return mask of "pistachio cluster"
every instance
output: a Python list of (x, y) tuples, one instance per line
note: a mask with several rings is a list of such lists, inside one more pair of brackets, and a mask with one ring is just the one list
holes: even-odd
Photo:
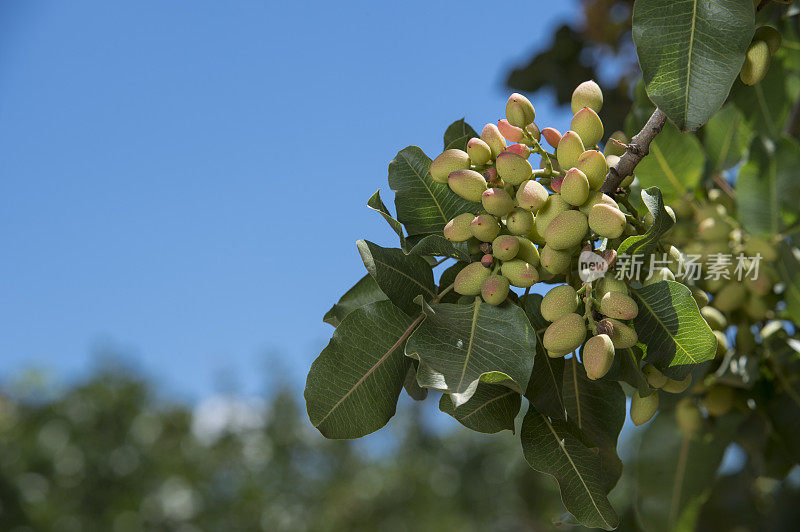
[[(463, 296), (480, 296), (493, 306), (504, 303), (512, 286), (527, 288), (541, 281), (556, 284), (543, 298), (540, 308), (541, 316), (550, 323), (543, 335), (543, 345), (550, 357), (563, 357), (581, 348), (581, 359), (589, 379), (601, 379), (611, 368), (616, 350), (636, 346), (639, 337), (631, 325), (639, 310), (624, 281), (614, 278), (613, 273), (592, 282), (582, 282), (578, 277), (578, 257), (582, 251), (594, 251), (597, 244), (602, 243), (602, 251), (597, 251), (612, 271), (616, 257), (615, 247), (627, 236), (646, 231), (653, 218), (640, 220), (624, 212), (616, 200), (600, 191), (610, 168), (626, 152), (628, 140), (622, 132), (612, 133), (601, 152), (598, 147), (604, 136), (604, 126), (598, 114), (603, 104), (603, 93), (594, 81), (581, 83), (573, 92), (571, 129), (563, 134), (551, 127), (538, 128), (532, 103), (521, 94), (512, 94), (506, 105), (506, 118), (485, 126), (480, 136), (467, 142), (466, 150), (448, 149), (431, 163), (431, 177), (463, 198), (482, 205), (477, 214), (467, 213), (455, 217), (444, 227), (444, 236), (452, 242), (467, 242), (474, 261), (458, 272), (453, 289)], [(652, 273), (646, 284), (676, 277), (671, 269), (665, 267)], [(677, 390), (689, 383), (671, 382), (663, 376), (662, 390)], [(537, 169), (528, 161), (532, 155), (542, 156)], [(677, 263), (682, 254), (675, 247), (669, 251)], [(632, 177), (621, 182), (623, 189), (631, 184)]]
[[(506, 106), (506, 118), (486, 125), (480, 136), (469, 141), (465, 150), (448, 149), (431, 163), (430, 174), (435, 181), (446, 184), (462, 198), (481, 204), (482, 209), (477, 215), (466, 213), (451, 219), (444, 229), (445, 238), (455, 242), (469, 242), (471, 250), (483, 252), (480, 261), (465, 267), (456, 278), (454, 289), (457, 293), (468, 296), (481, 295), (486, 302), (497, 305), (506, 299), (511, 286), (526, 288), (540, 281), (557, 282), (567, 274), (583, 244), (600, 238), (619, 239), (626, 227), (626, 216), (612, 198), (599, 191), (608, 172), (607, 157), (595, 146), (603, 139), (604, 129), (598, 113), (602, 107), (603, 97), (600, 87), (591, 80), (576, 87), (572, 98), (573, 117), (570, 130), (563, 134), (553, 128), (540, 129), (535, 123), (535, 111), (531, 102), (521, 94), (511, 94)], [(618, 157), (620, 146), (611, 141), (606, 146), (612, 157)], [(534, 169), (528, 159), (535, 154), (541, 156), (540, 168)], [(542, 137), (555, 151), (551, 154), (540, 143)], [(619, 132), (613, 138), (625, 138)]]

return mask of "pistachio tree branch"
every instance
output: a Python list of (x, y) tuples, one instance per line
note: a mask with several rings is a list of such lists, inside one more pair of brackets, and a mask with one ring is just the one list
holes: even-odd
[(634, 136), (629, 144), (626, 152), (615, 165), (610, 168), (605, 181), (601, 188), (601, 191), (610, 195), (616, 192), (620, 184), (626, 176), (632, 175), (635, 168), (638, 164), (649, 152), (649, 148), (652, 141), (657, 134), (661, 132), (666, 120), (666, 115), (657, 107), (641, 131)]

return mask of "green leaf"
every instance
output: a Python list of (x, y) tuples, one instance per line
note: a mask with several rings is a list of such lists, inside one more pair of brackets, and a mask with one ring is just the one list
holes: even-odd
[(782, 135), (784, 126), (791, 107), (791, 100), (786, 91), (787, 74), (781, 62), (773, 61), (765, 78), (754, 86), (747, 86), (738, 81), (732, 92), (732, 99), (735, 104), (744, 114), (751, 128), (761, 135), (776, 139)]
[(381, 214), (398, 236), (400, 241), (400, 247), (406, 250), (406, 241), (401, 224), (393, 217), (386, 206), (383, 202), (380, 196), (380, 190), (378, 190), (370, 197), (367, 203), (367, 206)]
[(340, 324), (347, 314), (360, 307), (370, 303), (387, 299), (386, 295), (381, 291), (378, 285), (370, 275), (365, 275), (339, 299), (339, 301), (327, 312), (323, 318), (324, 322), (336, 327)]
[(447, 185), (434, 182), (427, 173), (431, 161), (418, 146), (410, 146), (400, 151), (389, 165), (389, 185), (395, 193), (395, 204), (397, 212), (397, 219), (404, 225), (409, 236), (441, 232), (448, 221), (464, 212), (478, 212), (481, 208), (480, 204), (466, 201), (451, 191)]
[(640, 341), (647, 346), (645, 361), (651, 363), (663, 373), (674, 379), (684, 378), (696, 365), (712, 360), (716, 352), (716, 338), (700, 313), (698, 306), (689, 289), (683, 284), (673, 281), (662, 281), (632, 291), (632, 296), (636, 301), (640, 311), (633, 322)]
[(455, 418), (459, 423), (472, 430), (479, 432), (492, 434), (505, 430), (510, 430), (514, 433), (514, 421), (521, 405), (521, 398), (520, 394), (505, 386), (496, 384), (479, 383), (474, 395), (465, 403), (455, 408), (451, 395), (443, 394), (439, 402), (439, 409)]
[(421, 401), (427, 398), (428, 390), (419, 386), (417, 380), (417, 372), (418, 362), (412, 359), (412, 364), (410, 364), (404, 383), (404, 388), (411, 398), (417, 401)]
[(699, 141), (694, 134), (681, 133), (668, 122), (650, 145), (650, 152), (639, 164), (636, 168), (635, 173), (642, 187), (648, 187), (657, 186), (661, 190), (664, 200), (668, 204), (685, 196), (689, 190), (697, 185), (703, 173), (705, 165), (705, 154)]
[(626, 400), (624, 392), (618, 382), (604, 379), (592, 381), (588, 377), (582, 365), (573, 357), (567, 364), (563, 377), (563, 396), (570, 421), (576, 425), (594, 446), (598, 448), (600, 453), (603, 484), (606, 494), (614, 487), (621, 477), (623, 464), (616, 452), (618, 438), (626, 417)]
[(617, 251), (619, 255), (648, 255), (655, 250), (661, 238), (675, 223), (671, 216), (667, 213), (660, 189), (657, 187), (651, 187), (641, 192), (641, 196), (644, 204), (652, 215), (654, 220), (653, 224), (645, 234), (628, 237), (619, 247)]
[(720, 418), (715, 431), (687, 437), (676, 425), (673, 413), (661, 411), (647, 427), (642, 439), (636, 466), (639, 512), (645, 530), (662, 531), (677, 530), (676, 523), (686, 521), (693, 522), (696, 513), (707, 497), (715, 479), (715, 473), (720, 464), (726, 448), (733, 436), (733, 426), (728, 419)]
[[(463, 262), (457, 262), (443, 271), (439, 281), (440, 292), (453, 284), (456, 276), (467, 264)], [(461, 296), (453, 290), (449, 291), (439, 302), (444, 303), (457, 303)]]
[(525, 459), (533, 469), (550, 475), (557, 481), (565, 507), (586, 527), (598, 527), (608, 530), (616, 528), (619, 520), (606, 495), (602, 474), (601, 460), (598, 454), (586, 445), (573, 423), (557, 419), (551, 420), (531, 406), (524, 418), (520, 435)]
[(430, 266), (423, 258), (413, 255), (407, 255), (399, 249), (382, 247), (365, 240), (358, 240), (357, 246), (365, 266), (378, 285), (393, 303), (410, 315), (417, 315), (420, 307), (413, 301), (418, 294), (428, 298), (436, 297), (432, 270)]
[(409, 339), (406, 348), (406, 354), (421, 361), (418, 379), (420, 385), (441, 390), (451, 394), (456, 407), (466, 403), (475, 392), (479, 382), (501, 383), (519, 393), (526, 390), (533, 366), (536, 342), (535, 334), (521, 308), (508, 303), (498, 307), (487, 304), (477, 298), (472, 305), (440, 304), (423, 304), (425, 320)]
[(751, 149), (750, 159), (742, 168), (737, 179), (736, 186), (738, 205), (738, 218), (746, 230), (752, 234), (770, 236), (777, 234), (785, 227), (798, 219), (799, 208), (797, 199), (800, 194), (800, 183), (797, 172), (800, 167), (800, 147), (796, 141), (787, 138), (781, 140), (776, 144), (764, 139), (756, 139)]
[(653, 102), (683, 131), (692, 131), (704, 124), (722, 105), (739, 73), (754, 32), (755, 21), (752, 0), (638, 0), (633, 7), (633, 37), (648, 94)]
[(336, 330), (330, 342), (311, 366), (307, 379), (304, 394), (308, 414), (312, 423), (325, 437), (334, 439), (357, 438), (378, 430), (394, 415), (398, 398), (411, 362), (403, 353), (404, 343), (421, 317), (414, 320), (388, 301), (380, 301), (360, 307), (347, 315)]
[(424, 237), (412, 247), (409, 253), (417, 255), (440, 256), (454, 258), (460, 261), (468, 262), (470, 259), (466, 243), (454, 243), (448, 240), (443, 235), (433, 234)]
[(444, 149), (459, 149), (465, 152), (467, 144), (470, 139), (479, 136), (469, 124), (468, 125), (463, 118), (452, 123), (446, 130), (444, 134)]
[(525, 297), (524, 308), (527, 316), (536, 334), (537, 340), (534, 366), (537, 370), (532, 373), (525, 395), (538, 411), (552, 418), (561, 419), (566, 419), (566, 409), (563, 398), (562, 386), (565, 362), (564, 358), (552, 358), (548, 356), (542, 344), (544, 331), (549, 324), (541, 315), (540, 307), (543, 297), (538, 294), (530, 294)]
[(739, 163), (746, 153), (753, 135), (753, 130), (748, 124), (742, 112), (734, 104), (726, 104), (719, 112), (715, 114), (701, 130), (703, 142), (714, 172), (719, 172), (731, 168)]
[(638, 345), (631, 348), (619, 349), (615, 350), (614, 362), (605, 378), (612, 380), (625, 382), (641, 392), (643, 396), (651, 394), (651, 388), (640, 369), (640, 363), (644, 355), (643, 350)]
[(786, 302), (786, 311), (788, 318), (796, 324), (800, 324), (800, 252), (786, 245), (781, 246), (779, 261), (776, 264), (776, 268), (780, 277), (782, 282), (786, 284), (784, 298)]

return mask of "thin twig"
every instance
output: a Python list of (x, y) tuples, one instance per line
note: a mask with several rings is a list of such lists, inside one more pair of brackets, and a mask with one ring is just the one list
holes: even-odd
[(718, 174), (715, 174), (712, 179), (719, 188), (731, 198), (735, 200), (735, 192), (728, 182), (724, 179), (722, 175)]
[(666, 116), (658, 107), (653, 113), (641, 131), (634, 136), (629, 144), (626, 152), (615, 165), (610, 168), (605, 181), (600, 191), (610, 195), (614, 194), (625, 177), (632, 175), (635, 168), (638, 164), (650, 151), (650, 144), (654, 138), (662, 129), (666, 121)]

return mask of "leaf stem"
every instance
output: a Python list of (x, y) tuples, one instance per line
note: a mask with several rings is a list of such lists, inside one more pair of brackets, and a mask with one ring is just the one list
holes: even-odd
[(442, 298), (454, 288), (454, 283), (452, 283), (435, 297), (433, 300), (434, 303), (438, 303)]

